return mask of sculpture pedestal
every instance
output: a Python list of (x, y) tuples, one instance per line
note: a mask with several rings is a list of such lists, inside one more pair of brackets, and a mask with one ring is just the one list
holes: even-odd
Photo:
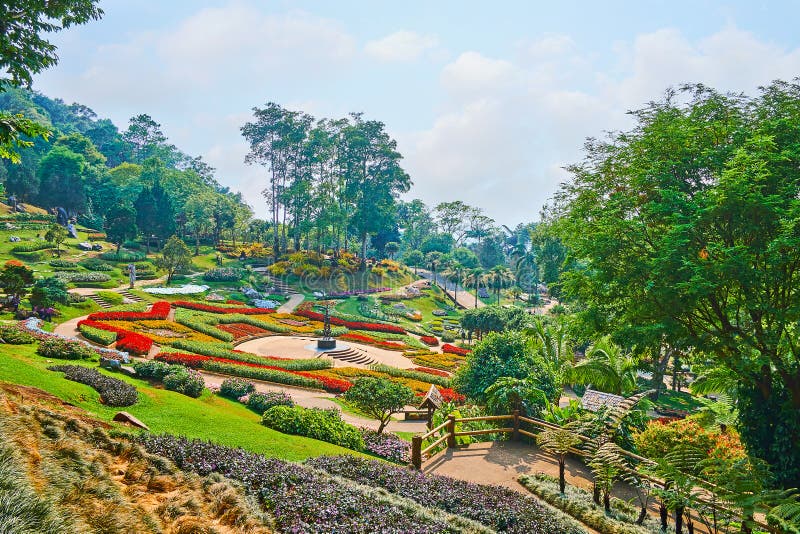
[(317, 350), (331, 350), (336, 348), (336, 338), (322, 338), (317, 340)]

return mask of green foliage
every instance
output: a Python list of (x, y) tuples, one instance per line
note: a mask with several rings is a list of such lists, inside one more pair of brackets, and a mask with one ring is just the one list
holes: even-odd
[(98, 258), (91, 257), (80, 261), (79, 264), (88, 270), (93, 271), (111, 271), (115, 268), (112, 265)]
[(60, 247), (66, 239), (68, 235), (67, 230), (58, 223), (51, 225), (47, 231), (44, 235), (44, 239), (48, 242), (55, 243), (57, 253), (60, 254)]
[(255, 391), (255, 386), (251, 383), (239, 378), (227, 378), (221, 383), (219, 392), (222, 396), (236, 400)]
[(291, 407), (295, 405), (292, 399), (288, 394), (281, 392), (266, 392), (264, 393), (254, 393), (250, 394), (247, 400), (247, 404), (248, 408), (263, 416), (265, 412), (275, 406), (286, 406)]
[(399, 368), (381, 364), (377, 364), (370, 367), (371, 369), (388, 375), (394, 377), (398, 377), (407, 378), (419, 381), (438, 385), (444, 388), (451, 388), (451, 382), (450, 378), (412, 370)]
[(228, 364), (211, 361), (212, 362), (204, 362), (203, 369), (210, 372), (215, 372), (228, 375), (288, 385), (313, 389), (322, 389), (322, 383), (318, 380), (276, 370), (243, 366), (241, 365)]
[(166, 283), (169, 284), (177, 271), (188, 268), (191, 264), (191, 251), (181, 239), (174, 235), (172, 235), (164, 246), (161, 251), (161, 256), (155, 261), (158, 267), (167, 271), (167, 279)]
[(539, 412), (548, 403), (544, 392), (538, 387), (536, 381), (530, 377), (523, 379), (507, 377), (500, 377), (484, 391), (487, 399), (487, 406), (493, 414), (507, 414), (518, 410), (522, 415), (533, 416), (539, 416)]
[(49, 277), (37, 280), (34, 284), (29, 298), (32, 305), (36, 306), (51, 307), (58, 303), (65, 304), (68, 302), (68, 295), (66, 283), (61, 279), (54, 277)]
[(37, 340), (30, 334), (16, 325), (0, 324), (0, 340), (5, 343), (14, 345), (23, 344), (29, 344), (33, 343)]
[(195, 371), (187, 369), (181, 366), (176, 366), (178, 369), (174, 369), (162, 379), (166, 389), (180, 393), (188, 396), (194, 398), (200, 397), (205, 387), (205, 383), (201, 375)]
[(177, 309), (175, 316), (175, 322), (183, 325), (210, 336), (226, 342), (230, 342), (234, 340), (234, 336), (231, 334), (215, 328), (214, 326), (196, 318), (193, 314), (187, 313), (177, 313), (186, 311), (187, 310)]
[(126, 250), (121, 250), (118, 252), (107, 252), (100, 255), (100, 258), (112, 262), (134, 262), (143, 260), (146, 257), (144, 253)]
[(54, 337), (49, 337), (41, 341), (37, 349), (37, 353), (45, 358), (49, 358), (71, 360), (97, 360), (99, 356), (97, 352), (82, 342), (72, 341)]
[(610, 338), (606, 337), (599, 340), (587, 350), (585, 359), (574, 365), (568, 373), (568, 380), (574, 383), (586, 385), (591, 384), (594, 389), (622, 396), (630, 395), (636, 389), (637, 367), (637, 360), (629, 354), (625, 354), (621, 348), (612, 342)]
[(400, 411), (414, 399), (414, 393), (409, 387), (386, 379), (367, 377), (357, 378), (352, 387), (345, 394), (345, 400), (354, 405), (365, 413), (378, 420), (380, 424), (377, 433), (381, 433), (390, 419), (392, 414)]
[(80, 325), (79, 328), (80, 333), (87, 339), (104, 346), (110, 345), (116, 341), (117, 337), (116, 333), (86, 325)]
[(343, 421), (338, 410), (324, 410), (313, 408), (305, 408), (298, 406), (275, 406), (265, 411), (262, 422), (265, 426), (284, 433), (305, 436), (335, 444), (358, 451), (364, 450), (364, 443), (361, 433), (355, 428)]
[(33, 240), (35, 241), (20, 242), (11, 247), (11, 253), (28, 252), (32, 252), (47, 249), (53, 248), (53, 243), (49, 241), (41, 240)]
[(538, 361), (534, 354), (534, 341), (518, 332), (507, 332), (503, 333), (490, 333), (480, 342), (466, 358), (465, 362), (457, 371), (453, 381), (454, 387), (479, 404), (485, 404), (488, 399), (486, 390), (502, 377), (525, 379), (531, 376), (535, 385), (545, 393), (548, 399), (556, 398), (561, 393), (555, 382), (555, 375), (543, 365), (538, 365)]
[(98, 291), (97, 295), (110, 304), (115, 306), (123, 304), (124, 297), (119, 293), (112, 291)]
[(13, 260), (8, 260), (0, 269), (0, 286), (10, 297), (20, 297), (25, 291), (27, 287), (34, 283), (34, 277), (33, 270), (19, 261)]

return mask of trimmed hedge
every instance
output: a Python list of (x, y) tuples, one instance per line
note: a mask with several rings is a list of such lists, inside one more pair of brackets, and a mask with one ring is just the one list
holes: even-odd
[(407, 378), (427, 383), (431, 383), (446, 388), (451, 388), (451, 379), (448, 377), (444, 377), (418, 371), (397, 368), (381, 364), (377, 364), (370, 367), (373, 370), (387, 374), (393, 377)]
[(66, 379), (88, 385), (97, 391), (100, 395), (101, 402), (107, 406), (118, 407), (130, 406), (134, 404), (138, 401), (138, 393), (135, 387), (119, 379), (107, 376), (94, 369), (81, 366), (71, 365), (48, 366), (49, 370), (60, 372), (64, 373)]
[(252, 383), (240, 378), (226, 378), (221, 384), (219, 394), (230, 399), (237, 400), (244, 396), (252, 393), (255, 391), (255, 387)]
[(292, 371), (312, 371), (332, 368), (333, 364), (331, 360), (327, 358), (289, 359), (273, 359), (248, 353), (231, 350), (223, 344), (185, 340), (180, 339), (172, 343), (172, 347), (207, 356), (226, 359), (241, 362), (273, 366)]
[(110, 345), (116, 341), (118, 333), (100, 329), (86, 324), (80, 324), (79, 329), (80, 333), (87, 339), (104, 346)]
[(227, 364), (214, 361), (208, 361), (203, 364), (203, 369), (207, 371), (234, 376), (259, 380), (300, 387), (315, 389), (323, 389), (323, 383), (319, 380), (313, 379), (282, 371), (231, 364)]
[(144, 253), (124, 250), (120, 250), (120, 252), (107, 252), (100, 255), (102, 259), (113, 262), (134, 262), (144, 260), (146, 256)]
[(41, 240), (33, 240), (35, 241), (20, 242), (13, 246), (10, 250), (13, 253), (21, 253), (34, 252), (46, 249), (54, 248), (55, 245), (53, 243)]
[(207, 335), (221, 340), (227, 342), (232, 342), (235, 337), (231, 334), (218, 329), (212, 325), (208, 324), (186, 314), (181, 314), (175, 313), (175, 322)]
[(358, 451), (363, 451), (365, 447), (362, 435), (359, 430), (343, 421), (339, 411), (335, 409), (326, 410), (296, 406), (274, 406), (265, 412), (262, 419), (262, 424), (270, 428), (287, 434), (300, 435), (327, 442)]
[(49, 358), (71, 360), (94, 360), (99, 358), (99, 353), (90, 347), (79, 341), (75, 341), (54, 337), (48, 337), (40, 342), (36, 352), (43, 357)]
[(246, 404), (248, 408), (263, 416), (266, 411), (276, 406), (286, 406), (290, 407), (294, 406), (294, 402), (288, 394), (281, 392), (268, 392), (264, 393), (253, 393), (249, 395)]

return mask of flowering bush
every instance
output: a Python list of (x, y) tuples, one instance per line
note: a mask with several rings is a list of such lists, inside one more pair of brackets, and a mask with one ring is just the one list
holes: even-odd
[(354, 427), (346, 423), (342, 419), (339, 411), (335, 409), (325, 410), (314, 408), (306, 408), (299, 406), (275, 406), (268, 409), (263, 415), (262, 422), (265, 426), (284, 433), (304, 436), (324, 441), (359, 451), (364, 450), (364, 442), (360, 432)]
[(151, 339), (138, 333), (116, 327), (92, 320), (91, 317), (96, 314), (91, 314), (89, 319), (81, 321), (77, 324), (80, 330), (89, 327), (114, 333), (117, 341), (117, 349), (122, 350), (136, 354), (147, 354), (154, 343)]
[(226, 308), (218, 306), (213, 306), (196, 302), (182, 301), (177, 301), (172, 303), (175, 307), (179, 307), (220, 314), (232, 314), (255, 315), (262, 315), (276, 312), (274, 309), (262, 308), (245, 308), (237, 306), (236, 307)]
[(104, 233), (98, 232), (95, 232), (87, 234), (87, 239), (90, 241), (103, 241), (107, 239), (107, 235)]
[(111, 276), (105, 273), (92, 271), (86, 272), (75, 272), (59, 271), (54, 275), (58, 278), (66, 282), (81, 283), (101, 283), (111, 280)]
[(411, 379), (430, 384), (435, 384), (442, 387), (450, 387), (451, 382), (450, 378), (421, 372), (393, 367), (386, 365), (378, 364), (371, 366), (371, 369), (388, 375), (392, 377), (398, 377)]
[(472, 350), (461, 348), (447, 343), (442, 346), (442, 351), (445, 353), (456, 354), (454, 355), (464, 356), (468, 355)]
[(245, 304), (246, 303), (237, 300), (231, 299), (227, 299), (226, 301), (225, 299), (225, 304), (229, 304), (239, 306), (244, 306)]
[(195, 398), (199, 397), (202, 393), (205, 386), (204, 378), (196, 371), (188, 369), (179, 366), (175, 371), (168, 374), (163, 378), (163, 382), (166, 389), (180, 393)]
[(50, 337), (41, 341), (36, 352), (43, 357), (49, 358), (71, 360), (94, 360), (98, 358), (99, 354), (90, 347), (76, 340), (75, 341), (56, 337)]
[(465, 400), (465, 396), (457, 392), (451, 388), (440, 388), (439, 391), (444, 401), (444, 402), (448, 402), (463, 403)]
[(290, 396), (283, 392), (267, 392), (263, 393), (254, 393), (249, 396), (246, 403), (248, 408), (263, 416), (266, 411), (275, 406), (286, 406), (290, 407), (294, 406), (294, 402)]
[(361, 429), (363, 439), (365, 446), (365, 451), (369, 452), (375, 455), (389, 460), (396, 463), (404, 464), (408, 464), (410, 460), (410, 446), (409, 442), (403, 440), (396, 435), (391, 433), (383, 433), (379, 434), (375, 431), (370, 429)]
[(723, 433), (705, 429), (696, 421), (689, 419), (680, 419), (672, 421), (652, 421), (648, 424), (646, 429), (634, 435), (634, 442), (640, 454), (652, 459), (662, 458), (679, 444), (687, 444), (704, 451), (709, 457), (726, 458), (743, 458), (747, 455), (737, 433), (730, 429)]
[(203, 278), (205, 281), (232, 282), (240, 280), (242, 277), (242, 270), (228, 267), (226, 268), (216, 268), (208, 270), (203, 274)]
[(406, 468), (393, 466), (382, 462), (349, 456), (324, 456), (307, 460), (306, 464), (334, 475), (344, 477), (366, 485), (383, 488), (392, 493), (423, 503), (428, 507), (439, 509), (475, 520), (494, 530), (511, 533), (544, 534), (585, 533), (584, 529), (573, 519), (544, 505), (540, 502), (514, 490), (498, 486), (480, 485), (443, 476), (426, 474)]
[(227, 378), (221, 383), (219, 392), (222, 396), (236, 400), (249, 394), (255, 391), (255, 387), (252, 383), (240, 378)]
[(377, 339), (361, 334), (350, 332), (340, 336), (341, 340), (363, 343), (390, 350), (404, 350), (408, 348), (405, 344), (381, 340)]
[(121, 380), (102, 374), (96, 370), (81, 366), (72, 365), (48, 366), (49, 370), (60, 372), (64, 373), (66, 379), (88, 385), (97, 391), (100, 395), (101, 402), (108, 406), (117, 407), (131, 406), (138, 401), (138, 393), (135, 387)]
[(420, 336), (419, 340), (429, 346), (438, 346), (439, 342), (437, 338), (433, 336)]
[(309, 470), (300, 465), (233, 448), (202, 441), (167, 435), (142, 434), (138, 439), (148, 452), (169, 458), (181, 469), (204, 475), (214, 472), (242, 483), (248, 493), (258, 498), (275, 519), (276, 531), (317, 533), (334, 532), (378, 532), (443, 533), (463, 531), (462, 525), (437, 520), (408, 507), (395, 504), (385, 498), (364, 492), (357, 487), (343, 484), (321, 472)]
[(0, 338), (4, 342), (10, 344), (29, 344), (35, 342), (36, 338), (18, 325), (9, 325), (5, 324), (0, 326)]
[(127, 363), (129, 360), (129, 353), (117, 350), (97, 347), (85, 341), (66, 337), (61, 335), (46, 331), (41, 328), (42, 320), (38, 318), (33, 317), (19, 323), (19, 328), (41, 341), (52, 339), (71, 342), (80, 344), (97, 354), (101, 355), (107, 358)]

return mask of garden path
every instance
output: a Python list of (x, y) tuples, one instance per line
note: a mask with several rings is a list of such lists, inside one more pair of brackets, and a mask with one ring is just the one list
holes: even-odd
[(292, 313), (297, 307), (305, 299), (304, 295), (298, 293), (289, 295), (289, 300), (279, 307), (277, 310), (278, 313)]
[[(456, 298), (458, 303), (466, 309), (471, 309), (476, 307), (475, 299), (474, 295), (469, 294), (466, 289), (459, 285), (457, 287), (457, 298), (456, 296), (454, 291), (448, 288), (446, 291), (451, 297)], [(423, 269), (418, 269), (418, 274), (424, 278), (431, 280), (433, 280), (433, 272)], [(445, 280), (438, 272), (436, 275), (436, 282), (440, 287), (444, 288), (446, 284), (451, 284), (450, 282)], [(478, 298), (477, 307), (480, 308), (487, 305)]]
[[(292, 397), (296, 404), (308, 408), (335, 409), (341, 411), (340, 406), (332, 400), (333, 393), (320, 392), (252, 380), (249, 380), (255, 385), (258, 392), (281, 392), (286, 393)], [(425, 421), (409, 421), (393, 420), (387, 425), (387, 430), (393, 432), (426, 432)], [(378, 422), (373, 419), (369, 419), (342, 412), (342, 419), (348, 423), (360, 427), (370, 428), (374, 430), (378, 428)], [(219, 387), (226, 376), (200, 371), (208, 387)]]

